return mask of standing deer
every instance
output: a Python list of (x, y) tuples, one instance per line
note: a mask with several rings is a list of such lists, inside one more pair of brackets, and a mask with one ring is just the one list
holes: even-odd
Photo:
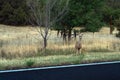
[(77, 55), (80, 51), (81, 54), (82, 45), (82, 42), (81, 42), (83, 34), (82, 32), (80, 35), (79, 33), (78, 40), (79, 41), (76, 41), (75, 48), (77, 51)]

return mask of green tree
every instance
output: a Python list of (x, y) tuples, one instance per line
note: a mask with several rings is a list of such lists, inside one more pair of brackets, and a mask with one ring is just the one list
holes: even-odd
[(103, 12), (104, 20), (107, 25), (109, 25), (110, 29), (110, 33), (111, 35), (114, 29), (114, 23), (115, 21), (114, 20), (118, 19), (120, 15), (120, 1), (118, 0), (106, 0), (106, 5), (104, 7)]
[(1, 14), (0, 12), (1, 19), (1, 23), (2, 22), (6, 24), (9, 24), (10, 22), (9, 21), (10, 17), (13, 13), (13, 9), (11, 5), (7, 2), (3, 4), (5, 5), (2, 6)]
[(4, 24), (15, 25), (21, 25), (29, 23), (28, 22), (28, 18), (30, 17), (26, 18), (27, 14), (29, 14), (29, 11), (27, 6), (26, 5), (26, 0), (21, 0), (23, 1), (19, 0), (0, 0), (0, 23)]
[(25, 24), (26, 24), (26, 16), (27, 16), (23, 9), (24, 8), (19, 7), (19, 8), (14, 10), (12, 18), (15, 25), (16, 24), (20, 24), (18, 25)]
[[(96, 32), (100, 30), (103, 24), (102, 18), (103, 20), (102, 12), (103, 6), (105, 2), (104, 1), (106, 0), (88, 0), (90, 1), (86, 0), (70, 0), (69, 10), (65, 17), (62, 19), (61, 24), (63, 24), (63, 28), (66, 28), (65, 26), (67, 26), (68, 31), (69, 29), (69, 32), (71, 32), (71, 29), (76, 26), (84, 26), (85, 29), (81, 31), (85, 31)], [(70, 36), (69, 35), (72, 33), (70, 33), (68, 34), (69, 37), (68, 38), (70, 39)]]
[[(92, 33), (97, 32), (102, 28), (103, 24), (103, 20), (102, 22), (103, 16), (102, 15), (102, 11), (104, 4), (104, 0), (94, 0), (91, 2), (92, 1), (86, 2), (85, 1), (86, 6), (84, 7), (86, 8), (85, 12), (86, 12), (84, 16), (85, 22), (85, 30), (84, 31), (94, 32)], [(90, 5), (87, 5), (88, 4)]]

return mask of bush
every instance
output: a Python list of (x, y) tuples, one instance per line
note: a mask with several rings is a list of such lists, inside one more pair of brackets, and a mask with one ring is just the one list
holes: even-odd
[(31, 67), (36, 63), (32, 60), (30, 59), (27, 61), (26, 62), (27, 67)]

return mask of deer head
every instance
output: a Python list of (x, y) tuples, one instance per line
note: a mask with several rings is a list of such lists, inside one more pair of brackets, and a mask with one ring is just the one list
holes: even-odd
[(79, 36), (79, 41), (83, 40), (82, 39), (83, 33), (80, 33)]

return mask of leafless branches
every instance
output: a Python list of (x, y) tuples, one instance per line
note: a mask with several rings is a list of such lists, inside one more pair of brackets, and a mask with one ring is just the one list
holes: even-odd
[(49, 36), (49, 31), (51, 27), (52, 26), (62, 18), (65, 13), (66, 13), (68, 8), (69, 0), (27, 0), (27, 5), (29, 6), (31, 14), (30, 12), (30, 14), (31, 18), (30, 16), (30, 23), (35, 26), (35, 25), (39, 26), (37, 28), (37, 30), (42, 37), (44, 41), (44, 48), (46, 48), (47, 44), (48, 34)]

